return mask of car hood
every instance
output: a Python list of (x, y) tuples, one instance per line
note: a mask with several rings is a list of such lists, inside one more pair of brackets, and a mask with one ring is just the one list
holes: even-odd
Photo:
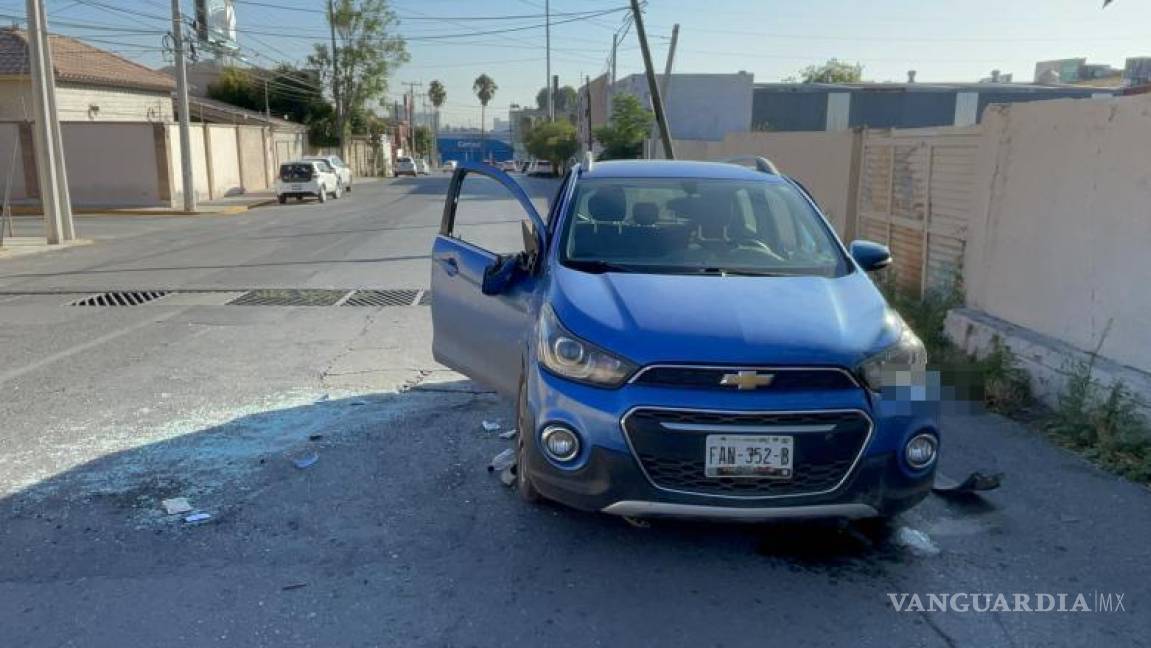
[(662, 362), (735, 364), (764, 366), (795, 365), (853, 366), (895, 341), (898, 332), (889, 317), (886, 302), (865, 274), (857, 271), (839, 278), (809, 277), (764, 277), (619, 273), (588, 273), (558, 266), (549, 299), (560, 321), (575, 334), (642, 365)]

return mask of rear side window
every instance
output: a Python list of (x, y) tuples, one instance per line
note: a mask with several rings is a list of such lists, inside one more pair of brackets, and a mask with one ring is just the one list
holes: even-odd
[(299, 182), (310, 181), (313, 176), (313, 167), (309, 164), (285, 164), (280, 166), (280, 177), (282, 181), (289, 182)]

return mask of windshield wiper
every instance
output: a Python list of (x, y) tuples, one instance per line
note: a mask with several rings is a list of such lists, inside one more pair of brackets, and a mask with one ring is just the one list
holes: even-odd
[(571, 268), (591, 273), (618, 272), (636, 272), (635, 268), (628, 266), (601, 260), (579, 260), (567, 259), (564, 264)]
[(756, 269), (740, 268), (705, 267), (694, 269), (699, 274), (718, 274), (724, 276), (746, 276), (769, 277), (774, 277), (793, 276), (788, 273), (782, 273)]

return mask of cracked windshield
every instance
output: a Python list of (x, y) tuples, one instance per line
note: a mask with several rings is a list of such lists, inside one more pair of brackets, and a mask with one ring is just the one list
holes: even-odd
[(1151, 635), (1151, 298), (1144, 285), (1151, 274), (1151, 5), (1131, 0), (1022, 0), (1002, 2), (643, 0), (0, 0), (0, 557), (2, 647), (305, 646), (941, 646), (1147, 646)]

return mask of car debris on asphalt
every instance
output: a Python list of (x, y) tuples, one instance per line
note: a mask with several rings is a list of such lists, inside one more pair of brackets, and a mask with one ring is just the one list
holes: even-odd
[(187, 498), (183, 497), (164, 499), (161, 503), (167, 515), (176, 515), (190, 512), (194, 510)]
[(985, 473), (975, 470), (966, 479), (960, 482), (938, 472), (935, 476), (932, 491), (938, 495), (963, 495), (996, 489), (1000, 486), (1005, 475), (1001, 473)]
[(502, 439), (512, 439), (518, 434), (518, 430), (512, 429), (501, 433), (497, 436)]
[(501, 429), (501, 424), (495, 421), (484, 420), (482, 423), (482, 427), (485, 431), (490, 432), (495, 432)]
[(198, 512), (187, 516), (184, 519), (185, 523), (191, 524), (195, 524), (207, 521), (211, 519), (211, 514), (204, 512)]
[(923, 556), (934, 556), (939, 554), (940, 550), (931, 539), (928, 535), (918, 530), (907, 527), (900, 527), (895, 534), (893, 539), (896, 545), (909, 549), (913, 553)]
[(488, 467), (489, 472), (501, 471), (512, 466), (516, 463), (516, 455), (514, 449), (508, 448), (494, 456)]
[(314, 452), (309, 452), (291, 458), (292, 463), (297, 468), (302, 470), (310, 467), (318, 461), (319, 457), (318, 453)]
[(500, 481), (506, 486), (510, 487), (514, 485), (516, 481), (516, 476), (514, 470), (514, 465), (503, 468), (500, 474)]

